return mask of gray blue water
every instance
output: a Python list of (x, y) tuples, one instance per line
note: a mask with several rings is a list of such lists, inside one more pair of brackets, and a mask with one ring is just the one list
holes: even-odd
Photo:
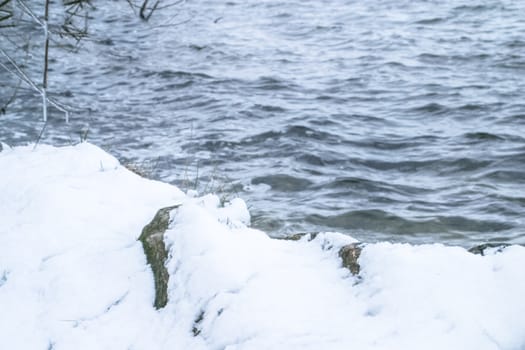
[[(87, 139), (118, 156), (123, 162), (138, 165), (152, 177), (202, 192), (214, 191), (225, 197), (240, 196), (250, 205), (253, 225), (277, 236), (300, 232), (340, 231), (365, 241), (438, 242), (468, 246), (483, 242), (525, 243), (525, 1), (421, 1), (395, 0), (344, 1), (245, 0), (241, 1), (188, 1), (156, 12), (147, 24), (136, 18), (125, 1), (97, 2), (91, 13), (91, 36), (75, 54), (51, 46), (50, 91), (55, 97), (77, 109), (68, 125), (55, 109), (40, 142), (59, 144), (75, 143), (88, 130)], [(25, 87), (0, 121), (0, 140), (15, 145), (36, 140), (41, 129), (39, 97)], [(9, 96), (16, 82), (0, 68), (0, 104)], [(32, 34), (33, 52), (26, 67), (37, 78), (39, 37)], [(25, 55), (5, 41), (0, 41), (1, 46), (21, 58)]]

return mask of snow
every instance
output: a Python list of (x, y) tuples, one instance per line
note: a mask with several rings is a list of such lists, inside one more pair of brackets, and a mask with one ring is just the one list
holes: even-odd
[[(50, 146), (3, 148), (0, 156), (0, 349), (280, 349), (525, 349), (525, 247), (513, 246), (480, 257), (458, 247), (380, 243), (366, 245), (360, 256), (361, 273), (357, 278), (341, 265), (337, 250), (355, 239), (338, 233), (321, 233), (313, 239), (306, 236), (298, 241), (275, 240), (249, 226), (250, 217), (245, 202), (238, 198), (224, 204), (215, 196), (187, 196), (174, 186), (141, 178), (123, 167), (116, 159), (94, 145), (83, 143), (75, 146), (56, 148)], [(170, 275), (168, 305), (155, 311), (153, 277), (137, 237), (159, 208), (181, 203), (171, 214), (172, 222), (164, 237), (170, 254), (166, 265)]]

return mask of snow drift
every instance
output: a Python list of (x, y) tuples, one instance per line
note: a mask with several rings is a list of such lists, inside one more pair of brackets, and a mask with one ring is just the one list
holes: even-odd
[[(260, 231), (249, 228), (249, 214), (243, 201), (236, 199), (224, 205), (213, 195), (192, 199), (173, 186), (141, 178), (120, 165), (117, 160), (95, 146), (85, 143), (73, 147), (55, 148), (49, 146), (10, 148), (4, 146), (0, 156), (0, 345), (6, 349), (414, 349), (525, 349), (525, 247), (513, 246), (481, 256), (457, 247), (381, 243), (365, 245), (359, 259), (360, 275), (354, 276), (342, 266), (338, 253), (339, 248), (356, 240), (338, 233), (323, 233), (297, 241), (275, 240)], [(155, 293), (152, 273), (137, 237), (159, 208), (178, 205), (170, 214), (170, 224), (164, 235), (168, 258), (165, 266), (169, 274), (167, 306), (158, 310), (153, 307)]]

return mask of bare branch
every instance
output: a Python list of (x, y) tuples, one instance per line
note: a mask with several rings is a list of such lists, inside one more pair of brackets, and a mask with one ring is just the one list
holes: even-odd
[(33, 18), (33, 20), (39, 24), (43, 27), (45, 26), (44, 22), (26, 5), (24, 1), (20, 0), (16, 0), (16, 1), (20, 6), (24, 12), (28, 14), (29, 16)]
[[(3, 107), (0, 108), (0, 110), (4, 115), (9, 105), (14, 101), (21, 86), (22, 80), (22, 78), (18, 77), (18, 81), (15, 87), (14, 88), (13, 93), (9, 99), (4, 103)], [(29, 42), (29, 38), (26, 46), (25, 55), (24, 61), (27, 62), (29, 54), (29, 46), (30, 48)]]
[[(144, 0), (144, 1), (140, 9), (139, 15), (140, 13), (140, 18), (146, 21), (148, 21), (154, 12), (157, 8), (159, 4), (160, 0), (157, 0), (156, 2), (151, 9), (148, 9), (147, 5), (149, 0)], [(146, 15), (146, 10), (149, 10), (149, 13), (147, 14)]]
[[(6, 22), (14, 16), (14, 11), (13, 13), (12, 9), (7, 9), (7, 5), (9, 4), (11, 0), (5, 0), (0, 2), (0, 22)], [(15, 25), (13, 24), (2, 24), (1, 23), (0, 28), (5, 28), (12, 27)]]
[(0, 66), (10, 73), (23, 80), (24, 82), (32, 87), (34, 91), (38, 92), (41, 96), (45, 96), (47, 102), (48, 102), (56, 108), (65, 114), (66, 118), (66, 121), (69, 121), (69, 111), (67, 106), (52, 99), (46, 96), (44, 91), (36, 85), (9, 55), (0, 47), (0, 52), (3, 56), (7, 58), (7, 59), (15, 69), (14, 71), (0, 61)]
[[(18, 92), (26, 90), (26, 86), (39, 93), (42, 97), (44, 108), (44, 120), (46, 116), (45, 107), (48, 103), (66, 114), (66, 121), (69, 117), (69, 111), (74, 109), (47, 96), (47, 80), (49, 45), (55, 45), (64, 49), (72, 51), (78, 50), (80, 43), (89, 40), (97, 41), (97, 37), (88, 37), (88, 27), (89, 11), (93, 6), (90, 0), (61, 0), (63, 21), (52, 23), (51, 10), (55, 8), (56, 0), (33, 1), (27, 0), (0, 0), (0, 29), (15, 26), (19, 28), (15, 30), (1, 30), (0, 39), (6, 39), (10, 44), (8, 48), (0, 48), (0, 69), (4, 69), (15, 77), (10, 83), (9, 89), (15, 86), (13, 94), (5, 104), (4, 109), (15, 100)], [(44, 61), (42, 82), (38, 83), (25, 72), (29, 70), (22, 61), (16, 61), (9, 55), (12, 54), (19, 58), (18, 53), (22, 49), (29, 50), (29, 46), (24, 47), (20, 39), (27, 33), (32, 36), (39, 30), (38, 26), (42, 28), (44, 36)], [(156, 11), (179, 5), (187, 0), (126, 0), (136, 16), (147, 23)], [(164, 22), (156, 26), (147, 25), (149, 30), (188, 23), (192, 18), (182, 21), (176, 14)], [(45, 15), (41, 16), (36, 10), (44, 2)]]

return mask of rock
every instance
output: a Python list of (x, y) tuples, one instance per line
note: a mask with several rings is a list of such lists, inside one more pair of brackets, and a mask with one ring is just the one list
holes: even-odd
[(1, 287), (6, 283), (8, 279), (9, 271), (5, 270), (0, 277), (0, 287)]
[(352, 243), (342, 247), (339, 251), (339, 256), (342, 260), (343, 267), (348, 268), (353, 275), (358, 275), (360, 271), (360, 266), (358, 262), (359, 257), (363, 248), (363, 243)]
[(308, 241), (311, 241), (316, 238), (316, 236), (320, 233), (295, 233), (297, 234), (292, 234), (287, 236), (281, 237), (274, 237), (274, 239), (284, 240), (297, 241), (301, 240), (302, 238), (306, 236)]
[(468, 250), (470, 253), (477, 254), (483, 256), (485, 255), (485, 251), (488, 249), (496, 249), (496, 252), (500, 252), (504, 250), (506, 247), (510, 246), (510, 244), (500, 243), (483, 243), (485, 244), (478, 245), (473, 247)]
[[(364, 246), (364, 243), (352, 243), (341, 247), (338, 254), (342, 261), (343, 267), (348, 268), (353, 275), (358, 275), (360, 271), (360, 266), (358, 263), (358, 259), (362, 250)], [(308, 241), (312, 241), (317, 237), (319, 233), (297, 233), (282, 237), (276, 237), (275, 239), (295, 241), (299, 241), (305, 237)]]
[(202, 331), (201, 326), (201, 324), (204, 319), (205, 312), (202, 310), (201, 310), (198, 315), (194, 322), (192, 329), (192, 332), (194, 336), (198, 336), (201, 332)]
[(122, 161), (121, 164), (128, 170), (144, 178), (151, 179), (153, 178), (152, 173), (153, 175), (153, 171), (143, 164), (139, 164), (135, 163), (127, 162)]
[(0, 152), (4, 151), (5, 150), (9, 150), (10, 148), (11, 147), (7, 144), (2, 142), (0, 142)]
[(155, 298), (154, 305), (156, 309), (160, 309), (166, 305), (168, 300), (167, 290), (168, 286), (169, 275), (165, 265), (168, 254), (164, 241), (164, 234), (170, 223), (170, 212), (180, 205), (176, 205), (160, 209), (150, 223), (144, 227), (139, 239), (142, 243), (143, 247), (148, 263), (151, 267), (154, 276), (155, 292)]

